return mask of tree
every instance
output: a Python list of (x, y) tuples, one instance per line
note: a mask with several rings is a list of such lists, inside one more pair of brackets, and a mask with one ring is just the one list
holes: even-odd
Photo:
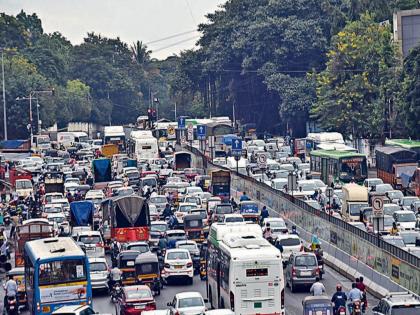
[(384, 87), (394, 85), (398, 78), (398, 73), (394, 68), (398, 64), (396, 50), (391, 40), (391, 32), (390, 27), (377, 24), (369, 14), (364, 14), (359, 21), (351, 22), (332, 39), (332, 49), (327, 53), (328, 58), (326, 70), (316, 76), (318, 102), (312, 107), (312, 114), (318, 121), (321, 126), (328, 130), (335, 130), (354, 137), (382, 137), (384, 129), (385, 106), (393, 96), (386, 93)]
[(4, 13), (0, 13), (0, 47), (5, 48), (23, 48), (29, 43), (29, 39), (28, 34), (25, 29), (23, 24), (18, 21), (15, 17), (7, 15)]
[(137, 64), (142, 65), (149, 61), (150, 61), (150, 55), (152, 51), (148, 50), (146, 45), (140, 41), (135, 42), (130, 48), (132, 55), (133, 59)]

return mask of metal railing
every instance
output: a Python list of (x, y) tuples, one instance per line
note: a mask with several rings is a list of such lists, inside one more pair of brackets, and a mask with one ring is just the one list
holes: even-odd
[(250, 181), (258, 187), (264, 190), (268, 190), (273, 193), (283, 198), (288, 200), (311, 215), (317, 216), (335, 225), (340, 228), (345, 230), (367, 241), (380, 249), (385, 251), (397, 258), (415, 267), (420, 268), (420, 258), (400, 248), (381, 239), (376, 235), (364, 231), (338, 218), (331, 216), (325, 212), (316, 209), (305, 202), (281, 191), (279, 191), (251, 177), (236, 172), (226, 167), (211, 163), (203, 153), (196, 148), (192, 147), (187, 147), (191, 152), (197, 156), (202, 156), (204, 165), (210, 164), (211, 166), (229, 171), (239, 177), (245, 180)]

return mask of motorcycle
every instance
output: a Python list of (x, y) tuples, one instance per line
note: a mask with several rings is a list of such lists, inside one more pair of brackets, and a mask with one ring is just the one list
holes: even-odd
[(346, 315), (346, 310), (345, 306), (340, 306), (336, 311), (335, 315)]
[(122, 289), (121, 285), (117, 283), (116, 285), (115, 283), (111, 290), (111, 300), (113, 303), (117, 303), (118, 301), (122, 296)]
[(8, 297), (7, 300), (7, 304), (5, 310), (7, 315), (17, 315), (18, 313), (18, 307), (16, 297)]
[(360, 315), (361, 313), (361, 301), (359, 300), (354, 300), (350, 305), (350, 314), (353, 315)]

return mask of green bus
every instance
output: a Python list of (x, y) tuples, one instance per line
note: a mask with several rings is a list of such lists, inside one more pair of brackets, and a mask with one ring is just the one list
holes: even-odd
[(417, 160), (420, 161), (420, 140), (402, 139), (388, 139), (384, 142), (386, 146), (395, 146), (404, 148), (413, 151), (417, 153)]
[(332, 150), (315, 150), (310, 152), (310, 167), (313, 175), (318, 175), (323, 182), (329, 185), (333, 182), (347, 183), (354, 182), (361, 184), (367, 178), (368, 174), (367, 160), (364, 154), (346, 151)]

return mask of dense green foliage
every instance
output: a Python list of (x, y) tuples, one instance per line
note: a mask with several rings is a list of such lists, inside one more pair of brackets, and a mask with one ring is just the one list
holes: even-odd
[(106, 38), (94, 33), (88, 33), (82, 44), (74, 46), (59, 33), (45, 34), (39, 17), (21, 12), (16, 17), (0, 14), (0, 47), (4, 47), (7, 97), (10, 137), (21, 138), (27, 136), (26, 126), (29, 121), (27, 101), (16, 101), (16, 97), (28, 96), (30, 91), (55, 88), (55, 96), (38, 95), (43, 126), (48, 126), (56, 122), (62, 127), (70, 121), (91, 121), (102, 124), (132, 123), (138, 115), (144, 115), (149, 105), (158, 106), (159, 117), (174, 119), (174, 114), (201, 117), (213, 115), (234, 116), (243, 123), (256, 122), (258, 129), (305, 136), (305, 124), (310, 121), (327, 130), (341, 131), (346, 137), (418, 136), (420, 116), (419, 49), (415, 49), (403, 64), (392, 42), (392, 26), (382, 22), (388, 20), (391, 24), (394, 10), (418, 8), (418, 0), (229, 0), (216, 11), (207, 15), (208, 22), (199, 26), (202, 35), (195, 50), (188, 50), (162, 61), (150, 59), (151, 53), (141, 40), (129, 45), (118, 39)]

